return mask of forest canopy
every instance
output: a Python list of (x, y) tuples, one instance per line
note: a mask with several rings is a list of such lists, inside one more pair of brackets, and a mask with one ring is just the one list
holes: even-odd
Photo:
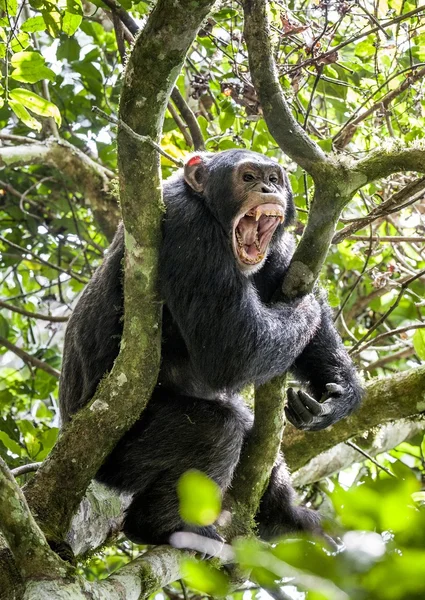
[[(265, 2), (257, 0), (131, 2), (111, 0), (0, 0), (0, 360), (0, 598), (85, 598), (146, 598), (159, 591), (166, 600), (225, 595), (248, 598), (338, 599), (419, 600), (425, 595), (425, 435), (425, 148), (424, 144), (425, 8), (416, 1), (390, 0)], [(152, 549), (132, 544), (118, 533), (124, 501), (90, 482), (106, 455), (139, 415), (154, 384), (159, 363), (160, 307), (156, 293), (157, 254), (163, 210), (159, 183), (175, 172), (192, 151), (218, 152), (237, 148), (257, 151), (280, 162), (288, 172), (297, 211), (293, 232), (299, 245), (285, 287), (289, 297), (312, 290), (317, 280), (326, 291), (337, 328), (364, 381), (366, 392), (361, 410), (328, 430), (304, 433), (286, 424), (281, 445), (302, 503), (319, 510), (328, 522), (327, 531), (343, 540), (338, 551), (330, 550), (323, 541), (287, 538), (270, 547), (252, 537), (251, 520), (280, 443), (282, 398), (272, 386), (254, 397), (258, 443), (235, 484), (234, 524), (226, 550), (245, 575), (165, 546)], [(133, 387), (124, 393), (114, 371), (103, 382), (94, 402), (117, 396), (113, 421), (100, 411), (85, 409), (59, 441), (58, 383), (66, 324), (82, 291), (103, 259), (121, 217), (135, 245), (127, 247), (125, 344), (118, 361)], [(182, 514), (196, 522), (203, 510), (217, 516), (222, 509), (212, 482), (196, 475), (182, 491)], [(140, 248), (148, 262), (150, 279), (140, 258)]]

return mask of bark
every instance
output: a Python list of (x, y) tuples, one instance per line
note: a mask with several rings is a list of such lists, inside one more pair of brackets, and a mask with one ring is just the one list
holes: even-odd
[[(365, 432), (353, 440), (362, 450), (372, 457), (390, 450), (419, 433), (425, 431), (425, 415), (417, 415), (409, 418), (395, 421), (369, 431)], [(297, 487), (315, 482), (335, 474), (357, 462), (365, 460), (364, 456), (357, 450), (343, 442), (335, 446), (329, 450), (312, 458), (307, 464), (296, 471), (292, 475), (292, 482)]]
[(22, 578), (30, 578), (41, 575), (61, 578), (66, 576), (68, 568), (49, 547), (43, 533), (35, 521), (22, 492), (4, 461), (0, 457), (0, 529), (15, 560), (20, 574)]
[(90, 204), (95, 218), (106, 237), (111, 240), (114, 234), (120, 218), (117, 202), (110, 194), (111, 173), (99, 165), (78, 149), (64, 140), (49, 138), (43, 142), (14, 146), (5, 146), (0, 148), (0, 168), (11, 167), (24, 167), (30, 165), (47, 165), (56, 169), (70, 178), (76, 187), (83, 194)]

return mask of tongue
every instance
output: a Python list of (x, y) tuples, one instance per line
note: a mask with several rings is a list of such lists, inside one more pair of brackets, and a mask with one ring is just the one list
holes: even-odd
[(241, 236), (245, 245), (249, 245), (254, 244), (257, 234), (258, 222), (256, 222), (254, 217), (244, 216), (246, 217), (241, 218), (238, 224), (238, 229)]

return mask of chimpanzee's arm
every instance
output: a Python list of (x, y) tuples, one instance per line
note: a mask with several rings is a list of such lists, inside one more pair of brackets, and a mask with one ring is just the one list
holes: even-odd
[(196, 376), (201, 378), (214, 389), (236, 389), (251, 382), (262, 383), (286, 371), (312, 338), (320, 323), (320, 306), (312, 295), (305, 296), (290, 304), (278, 303), (269, 306), (262, 302), (250, 278), (246, 277), (238, 268), (225, 232), (210, 213), (198, 205), (185, 207), (185, 218), (174, 212), (174, 206), (169, 207), (164, 226), (164, 235), (161, 256), (163, 297), (185, 341)]
[(62, 420), (66, 421), (93, 396), (100, 380), (112, 367), (119, 350), (120, 339), (122, 334), (123, 297), (121, 264), (124, 252), (124, 244), (123, 227), (120, 225), (102, 264), (96, 271), (79, 300), (67, 325), (60, 382), (60, 408)]
[(362, 397), (362, 388), (356, 374), (355, 368), (334, 326), (331, 311), (325, 300), (320, 300), (322, 313), (321, 324), (311, 341), (297, 358), (292, 369), (295, 375), (307, 384), (312, 396), (301, 390), (297, 392), (288, 388), (288, 403), (286, 409), (286, 414), (289, 421), (299, 429), (312, 430), (318, 430), (323, 429), (353, 412), (358, 406)]

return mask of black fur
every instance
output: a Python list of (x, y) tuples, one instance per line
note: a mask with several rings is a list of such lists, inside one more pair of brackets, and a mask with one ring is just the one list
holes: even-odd
[[(292, 196), (286, 175), (281, 193), (285, 201), (285, 222), (276, 229), (269, 247), (269, 255), (258, 272), (248, 277), (238, 266), (231, 244), (232, 222), (241, 207), (241, 199), (235, 195), (231, 178), (235, 165), (242, 159), (251, 159), (267, 168), (275, 164), (264, 156), (244, 151), (229, 151), (204, 157), (203, 188), (201, 192), (192, 190), (180, 172), (164, 183), (164, 198), (167, 208), (160, 259), (161, 291), (164, 299), (162, 363), (157, 387), (143, 415), (120, 442), (99, 471), (97, 478), (110, 485), (135, 494), (125, 519), (125, 533), (134, 541), (154, 544), (166, 542), (174, 531), (189, 529), (208, 537), (219, 539), (214, 527), (188, 528), (179, 517), (176, 482), (187, 469), (199, 469), (216, 481), (224, 493), (229, 486), (244, 443), (251, 429), (252, 415), (237, 392), (248, 383), (261, 384), (292, 368), (314, 397), (292, 391), (289, 395), (287, 417), (299, 428), (320, 429), (350, 413), (360, 401), (361, 391), (353, 366), (332, 323), (330, 311), (325, 301), (310, 294), (290, 303), (270, 302), (284, 276), (294, 251), (294, 239), (285, 229), (295, 216)], [(87, 287), (74, 311), (67, 328), (60, 391), (60, 407), (64, 422), (92, 397), (100, 378), (112, 368), (122, 332), (122, 280), (121, 264), (124, 250), (123, 229), (120, 225), (106, 258)], [(318, 530), (318, 518), (315, 512), (293, 504), (294, 494), (284, 464), (280, 461), (275, 467), (257, 517), (260, 534), (266, 539), (289, 531)], [(338, 384), (329, 391), (326, 384)]]

